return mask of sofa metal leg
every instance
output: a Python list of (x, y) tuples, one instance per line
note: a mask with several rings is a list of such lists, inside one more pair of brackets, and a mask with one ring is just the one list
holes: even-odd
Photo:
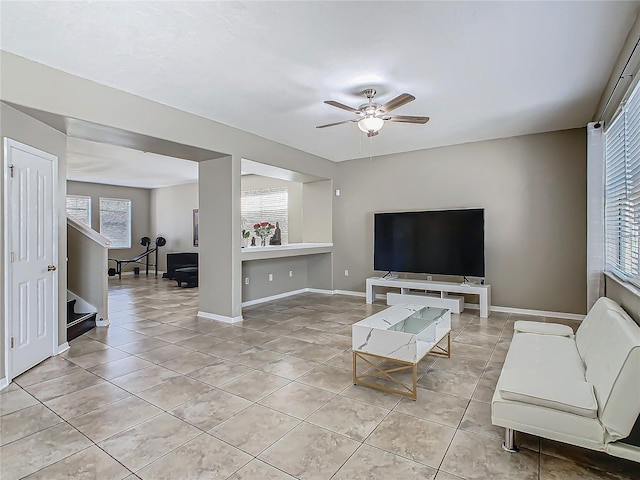
[(502, 449), (510, 453), (515, 453), (519, 450), (515, 443), (515, 430), (506, 427), (505, 432), (505, 441), (502, 445)]

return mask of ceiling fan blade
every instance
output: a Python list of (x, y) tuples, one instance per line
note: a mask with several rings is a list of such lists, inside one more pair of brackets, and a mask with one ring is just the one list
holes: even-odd
[(430, 119), (430, 117), (414, 116), (390, 116), (382, 118), (385, 120), (396, 122), (408, 123), (421, 124), (426, 124)]
[(381, 106), (380, 109), (382, 112), (387, 113), (404, 105), (416, 99), (414, 96), (407, 93), (403, 93)]
[(348, 120), (332, 123), (319, 126), (315, 127), (318, 128), (324, 128), (338, 125), (347, 123), (354, 122), (358, 121), (358, 119), (351, 119), (353, 120)]
[(335, 101), (330, 100), (323, 102), (326, 104), (345, 110), (354, 113), (361, 113), (356, 109), (343, 104)]

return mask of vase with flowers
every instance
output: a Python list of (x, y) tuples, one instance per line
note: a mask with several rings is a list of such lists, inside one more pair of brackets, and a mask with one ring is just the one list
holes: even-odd
[(268, 222), (260, 222), (262, 223), (257, 223), (253, 226), (256, 236), (260, 237), (261, 241), (261, 246), (267, 246), (267, 239), (271, 236), (273, 231), (276, 227), (274, 225)]

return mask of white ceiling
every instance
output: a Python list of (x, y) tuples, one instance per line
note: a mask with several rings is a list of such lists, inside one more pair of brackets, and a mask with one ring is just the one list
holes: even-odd
[[(81, 139), (69, 136), (67, 140), (67, 180), (151, 189), (196, 182), (198, 181), (198, 162), (97, 142)], [(242, 175), (259, 175), (288, 181), (304, 183), (322, 180), (321, 178), (268, 165), (242, 158), (241, 165)]]
[[(638, 12), (638, 2), (317, 2), (165, 2), (1, 2), (1, 49), (89, 79), (249, 131), (335, 161), (501, 137), (584, 126), (591, 119), (624, 40)], [(386, 124), (378, 137), (367, 139), (353, 123), (320, 130), (314, 126), (350, 118), (349, 113), (323, 104), (328, 98), (354, 106), (362, 103), (358, 93), (367, 87), (376, 87), (381, 103), (405, 91), (416, 96), (417, 100), (397, 110), (397, 114), (431, 116), (428, 125)]]
[(137, 150), (70, 137), (67, 139), (67, 180), (98, 183), (143, 188), (156, 188), (174, 185), (197, 182), (198, 178), (198, 162), (180, 159)]

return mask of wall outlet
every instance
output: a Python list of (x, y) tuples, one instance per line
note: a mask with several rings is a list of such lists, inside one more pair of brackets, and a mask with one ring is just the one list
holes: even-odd
[(289, 272), (289, 277), (293, 277), (293, 272), (291, 269)]
[(245, 285), (249, 285), (249, 277), (246, 277), (245, 280)]
[(345, 269), (344, 274), (347, 278), (349, 275), (349, 270), (347, 269)]
[(273, 281), (273, 274), (270, 273), (268, 276), (268, 279), (270, 282)]
[(427, 275), (427, 281), (432, 281), (432, 277), (431, 275)]

